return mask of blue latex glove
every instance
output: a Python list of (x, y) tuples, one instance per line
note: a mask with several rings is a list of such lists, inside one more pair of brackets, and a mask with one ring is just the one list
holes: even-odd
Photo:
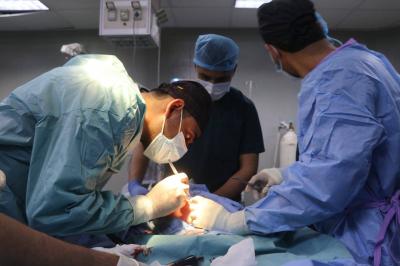
[(134, 180), (135, 181), (130, 181), (128, 184), (128, 189), (130, 196), (145, 195), (149, 192), (146, 188), (141, 185), (138, 181)]

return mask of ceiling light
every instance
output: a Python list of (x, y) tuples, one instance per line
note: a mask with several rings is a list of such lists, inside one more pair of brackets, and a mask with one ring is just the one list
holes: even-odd
[(49, 8), (43, 4), (38, 0), (0, 0), (0, 13), (6, 12), (9, 13), (27, 12), (34, 11), (38, 11), (49, 10)]
[(261, 6), (262, 4), (267, 3), (273, 1), (271, 0), (236, 0), (235, 3), (235, 8), (257, 8)]

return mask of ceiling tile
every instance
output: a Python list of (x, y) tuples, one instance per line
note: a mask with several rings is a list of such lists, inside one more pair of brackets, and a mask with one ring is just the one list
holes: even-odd
[(379, 29), (392, 26), (399, 21), (399, 11), (373, 11), (357, 10), (352, 13), (337, 26), (338, 29)]
[(69, 10), (57, 12), (59, 14), (63, 17), (68, 21), (69, 21), (71, 25), (78, 29), (97, 29), (99, 26), (99, 12), (95, 12), (94, 13), (92, 9), (83, 9), (79, 10)]
[(99, 10), (100, 6), (100, 0), (41, 0), (44, 4), (50, 8), (50, 10), (54, 10), (58, 11), (62, 10), (81, 9), (85, 9), (90, 8), (93, 10)]
[(213, 9), (205, 8), (173, 8), (173, 15), (175, 20), (178, 27), (229, 27), (230, 20), (231, 14), (231, 9), (223, 8), (211, 8)]
[(351, 10), (347, 9), (319, 9), (318, 11), (324, 19), (328, 24), (328, 27), (331, 29), (335, 29), (351, 12)]
[(245, 28), (252, 27), (257, 27), (257, 10), (255, 9), (234, 9), (232, 13), (231, 23), (231, 27)]
[[(364, 0), (312, 0), (314, 3), (317, 10), (323, 8), (338, 8), (351, 9), (356, 7), (361, 4)], [(375, 1), (381, 1), (379, 0), (372, 0)], [(397, 0), (393, 0), (395, 1)]]
[(163, 1), (161, 2), (166, 2), (171, 7), (228, 7), (226, 8), (235, 6), (234, 5), (235, 0), (166, 0), (168, 1)]
[(398, 0), (365, 0), (363, 4), (360, 7), (360, 9), (364, 9), (381, 10), (389, 10), (393, 11), (397, 9), (398, 10), (400, 10), (400, 1)]
[[(257, 27), (256, 14), (256, 9), (233, 9), (235, 0), (152, 0), (161, 2), (161, 6), (167, 11), (169, 21), (161, 27), (207, 27), (234, 28)], [(317, 9), (328, 23), (331, 29), (378, 29), (400, 25), (400, 0), (312, 0), (315, 4)], [(100, 0), (41, 0), (50, 8), (49, 12), (18, 17), (0, 18), (0, 29), (5, 31), (62, 29), (66, 28), (89, 29), (98, 27), (99, 5)]]
[(0, 17), (0, 31), (13, 31), (36, 30), (40, 30), (61, 29), (70, 28), (73, 26), (69, 22), (57, 14), (51, 11), (46, 11), (27, 15), (17, 16), (4, 17)]

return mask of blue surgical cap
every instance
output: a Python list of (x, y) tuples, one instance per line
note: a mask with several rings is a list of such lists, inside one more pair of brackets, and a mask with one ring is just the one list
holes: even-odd
[(327, 23), (323, 18), (318, 12), (315, 12), (315, 14), (317, 21), (320, 25), (322, 29), (325, 36), (328, 37), (329, 33), (329, 28)]
[(194, 54), (194, 64), (198, 66), (206, 69), (212, 71), (231, 71), (236, 67), (238, 59), (239, 52), (239, 48), (235, 42), (231, 39), (220, 35), (212, 34), (208, 34), (206, 35), (200, 35), (196, 42)]

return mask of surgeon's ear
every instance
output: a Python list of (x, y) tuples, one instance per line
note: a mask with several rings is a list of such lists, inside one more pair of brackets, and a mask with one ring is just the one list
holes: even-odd
[(279, 52), (273, 45), (269, 44), (265, 44), (264, 46), (265, 48), (271, 56), (275, 57), (273, 58), (279, 57)]
[(183, 109), (185, 104), (184, 100), (180, 99), (173, 99), (172, 101), (168, 103), (166, 110), (166, 117), (167, 119), (170, 118), (173, 113), (178, 111), (180, 113), (182, 109)]

